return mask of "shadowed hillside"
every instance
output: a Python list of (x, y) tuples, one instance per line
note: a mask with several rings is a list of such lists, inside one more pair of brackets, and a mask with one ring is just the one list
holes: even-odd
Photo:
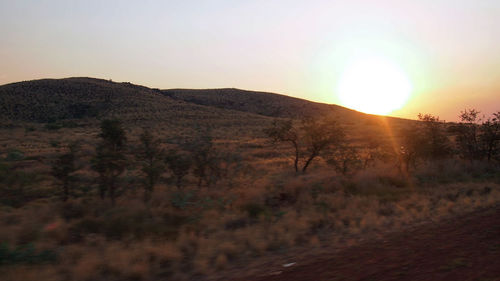
[(274, 93), (250, 91), (231, 88), (225, 88), (223, 89), (203, 89), (199, 90), (183, 89), (176, 89), (162, 90), (162, 93), (172, 98), (202, 105), (205, 105), (254, 113), (267, 116), (274, 117), (296, 118), (298, 116), (312, 116), (334, 114), (351, 117), (363, 115), (363, 114), (340, 106), (318, 103)]
[(225, 88), (221, 89), (177, 89), (161, 90), (163, 94), (174, 99), (196, 104), (234, 110), (277, 118), (286, 118), (299, 119), (303, 117), (333, 117), (345, 126), (348, 126), (353, 136), (357, 136), (381, 134), (380, 129), (387, 126), (394, 127), (403, 127), (412, 125), (415, 121), (394, 117), (389, 117), (367, 114), (346, 108), (338, 105), (319, 103), (274, 93), (252, 91), (230, 88)]
[(171, 105), (174, 102), (163, 98), (147, 88), (124, 83), (115, 83), (105, 80), (86, 78), (69, 78), (67, 79), (47, 79), (15, 83), (10, 84), (0, 87), (1, 114), (4, 119), (42, 122), (48, 122), (63, 119), (74, 119), (103, 116), (121, 111), (127, 111), (140, 107), (144, 108), (150, 106), (152, 111)]
[(174, 99), (161, 94), (159, 90), (135, 85), (128, 83), (118, 83), (106, 80), (90, 78), (69, 78), (65, 79), (48, 79), (20, 82), (0, 86), (0, 120), (36, 122), (53, 122), (64, 119), (87, 119), (115, 117), (127, 121), (163, 121), (169, 123), (178, 123), (179, 121), (194, 122), (201, 120), (215, 122), (223, 120), (238, 120), (242, 123), (251, 122), (255, 119), (261, 120), (262, 117), (235, 111), (203, 106)]
[(370, 116), (341, 106), (324, 104), (272, 93), (250, 91), (235, 89), (206, 89), (202, 90), (180, 89), (159, 90), (136, 85), (126, 82), (118, 83), (107, 80), (91, 78), (67, 78), (65, 79), (46, 79), (20, 82), (0, 86), (0, 115), (1, 119), (41, 122), (49, 122), (64, 119), (74, 119), (113, 116), (130, 119), (142, 119), (167, 117), (173, 112), (197, 112), (203, 115), (206, 111), (224, 113), (213, 108), (233, 110), (272, 117), (297, 118), (302, 116), (335, 115), (343, 119), (364, 118)]
[(397, 127), (405, 126), (413, 121), (397, 118), (365, 114), (336, 105), (323, 104), (278, 94), (232, 89), (209, 89), (201, 90), (181, 89), (159, 90), (136, 85), (127, 82), (119, 83), (108, 80), (89, 78), (67, 78), (65, 79), (46, 79), (20, 82), (0, 86), (0, 120), (11, 122), (22, 121), (26, 122), (49, 123), (67, 119), (75, 119), (92, 121), (105, 118), (118, 118), (128, 123), (133, 122), (147, 123), (155, 127), (159, 126), (176, 130), (183, 130), (190, 128), (220, 129), (234, 127), (242, 134), (256, 136), (261, 134), (262, 128), (274, 118), (288, 118), (299, 119), (305, 116), (322, 117), (333, 117), (346, 126), (350, 127), (353, 136), (380, 134), (384, 123)]

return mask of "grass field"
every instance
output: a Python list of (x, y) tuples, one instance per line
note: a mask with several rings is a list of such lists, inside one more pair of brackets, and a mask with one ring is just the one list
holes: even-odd
[[(285, 142), (274, 146), (264, 132), (278, 116), (259, 115), (249, 106), (245, 112), (179, 101), (181, 109), (165, 105), (166, 116), (157, 111), (148, 115), (140, 108), (111, 116), (120, 117), (128, 140), (125, 151), (126, 167), (118, 178), (116, 203), (112, 204), (108, 198), (100, 199), (98, 193), (98, 173), (90, 166), (100, 140), (99, 120), (93, 117), (51, 122), (4, 121), (0, 133), (1, 182), (0, 215), (0, 274), (2, 280), (200, 280), (214, 278), (257, 261), (303, 249), (311, 253), (333, 245), (349, 245), (424, 222), (432, 222), (500, 204), (500, 169), (497, 161), (461, 159), (454, 144), (456, 136), (446, 135), (456, 152), (439, 159), (416, 158), (406, 169), (401, 166), (401, 148), (405, 141), (402, 131), (418, 125), (417, 121), (393, 119), (350, 112), (355, 117), (336, 116), (346, 135), (343, 143), (356, 151), (355, 156), (340, 158), (354, 164), (343, 172), (331, 164), (331, 155), (324, 153), (314, 159), (307, 173), (296, 173), (293, 168), (293, 149)], [(144, 202), (141, 165), (135, 156), (141, 145), (139, 137), (145, 127), (150, 130), (165, 151), (178, 150), (201, 135), (211, 135), (213, 152), (221, 158), (216, 182), (200, 186), (192, 168), (179, 186), (175, 185), (171, 170), (164, 168), (150, 201)], [(80, 145), (68, 201), (61, 200), (61, 184), (52, 176), (52, 168), (60, 155), (67, 152), (67, 146), (76, 140)]]

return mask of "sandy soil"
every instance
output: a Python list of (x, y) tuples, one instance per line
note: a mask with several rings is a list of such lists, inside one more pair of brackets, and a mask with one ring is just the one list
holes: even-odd
[(331, 281), (350, 280), (409, 280), (413, 281), (422, 280), (428, 281), (437, 280), (443, 281), (450, 280), (455, 281), (459, 280), (488, 281), (500, 280), (500, 206), (491, 209), (479, 211), (442, 222), (438, 224), (428, 224), (404, 232), (391, 234), (383, 239), (375, 241), (368, 241), (335, 253), (322, 255), (308, 261), (288, 267), (274, 268), (269, 268), (268, 274), (245, 278), (240, 280), (276, 281), (281, 280), (327, 280)]

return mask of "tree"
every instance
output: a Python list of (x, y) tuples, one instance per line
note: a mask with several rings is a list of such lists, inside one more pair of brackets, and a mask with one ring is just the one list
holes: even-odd
[(434, 116), (430, 114), (425, 114), (419, 113), (418, 118), (420, 122), (419, 131), (423, 138), (421, 142), (422, 147), (417, 152), (421, 157), (434, 160), (438, 159), (442, 159), (450, 155), (451, 149), (450, 142), (444, 130), (445, 122), (440, 120), (438, 116)]
[(124, 170), (126, 166), (126, 159), (124, 153), (125, 152), (126, 136), (121, 124), (120, 120), (104, 120), (101, 124), (101, 132), (99, 136), (101, 140), (96, 149), (96, 154), (92, 160), (92, 168), (99, 173), (99, 183), (100, 195), (103, 200), (108, 194), (113, 204), (115, 203), (116, 189), (116, 183), (119, 176)]
[(480, 112), (474, 109), (466, 109), (459, 114), (460, 123), (450, 128), (456, 135), (455, 141), (460, 154), (462, 155), (462, 157), (471, 161), (481, 159), (481, 151), (479, 139), (480, 127), (478, 123), (481, 121)]
[(193, 169), (193, 173), (198, 179), (198, 185), (199, 187), (203, 185), (210, 186), (218, 181), (222, 175), (221, 173), (220, 158), (219, 153), (213, 144), (212, 138), (207, 134), (200, 136), (193, 142), (187, 145), (186, 148), (191, 154), (191, 157)]
[(385, 161), (391, 158), (391, 152), (393, 152), (392, 148), (386, 143), (382, 140), (378, 138), (369, 138), (366, 142), (366, 144), (362, 150), (357, 151), (362, 162), (362, 168), (365, 169), (374, 164), (379, 160)]
[(500, 111), (493, 114), (493, 117), (489, 118), (481, 124), (481, 131), (480, 140), (482, 144), (484, 153), (488, 161), (489, 162), (497, 157), (499, 153), (499, 148), (498, 144), (500, 141)]
[(416, 167), (417, 161), (423, 154), (422, 152), (424, 147), (426, 147), (426, 141), (423, 135), (419, 131), (417, 126), (413, 126), (402, 130), (402, 135), (398, 152), (397, 150), (398, 165), (401, 172), (407, 175), (409, 174), (411, 166)]
[(52, 167), (52, 174), (60, 183), (62, 188), (63, 194), (62, 198), (64, 202), (69, 198), (70, 192), (70, 187), (74, 182), (75, 179), (74, 174), (78, 169), (75, 164), (76, 156), (79, 147), (77, 143), (73, 143), (68, 146), (68, 151), (65, 153), (60, 155), (55, 162)]
[(273, 144), (282, 143), (288, 143), (293, 147), (294, 153), (294, 168), (297, 173), (299, 170), (299, 162), (303, 163), (301, 171), (305, 173), (307, 169), (315, 158), (319, 156), (323, 152), (334, 146), (341, 144), (344, 140), (345, 135), (341, 127), (333, 120), (324, 120), (320, 121), (313, 118), (306, 118), (302, 120), (300, 127), (296, 127), (291, 120), (281, 121), (276, 119), (272, 124), (272, 126), (264, 130), (264, 131), (271, 140)]
[(336, 171), (345, 175), (353, 171), (360, 170), (363, 166), (363, 162), (359, 153), (355, 146), (348, 145), (341, 145), (334, 151), (333, 155), (329, 158), (327, 162), (334, 167)]
[(296, 172), (300, 171), (299, 170), (300, 151), (299, 142), (299, 134), (297, 130), (293, 125), (293, 120), (286, 120), (284, 121), (276, 119), (273, 122), (271, 127), (264, 130), (264, 131), (271, 140), (272, 144), (276, 145), (278, 143), (288, 143), (293, 146), (294, 152), (294, 167)]
[(320, 153), (332, 146), (341, 144), (344, 140), (344, 132), (337, 124), (334, 120), (324, 120), (320, 123), (317, 119), (309, 118), (302, 121), (302, 129), (304, 133), (306, 149), (308, 155), (301, 171), (305, 173), (307, 169), (312, 161), (314, 159), (320, 155)]
[(399, 152), (397, 150), (399, 166), (402, 172), (409, 173), (411, 166), (416, 167), (418, 160), (422, 159), (433, 160), (443, 159), (451, 154), (451, 149), (450, 142), (444, 129), (445, 127), (445, 122), (440, 120), (438, 116), (434, 116), (430, 114), (425, 114), (419, 113), (418, 116), (419, 121), (411, 126), (401, 131), (400, 146)]
[(192, 164), (192, 160), (190, 156), (186, 153), (181, 153), (176, 150), (170, 150), (167, 154), (165, 161), (169, 169), (173, 175), (177, 188), (181, 188), (184, 178), (189, 172)]
[(165, 166), (163, 161), (164, 153), (163, 149), (161, 149), (159, 140), (154, 138), (150, 131), (144, 130), (140, 137), (140, 145), (136, 154), (136, 158), (140, 163), (141, 167), (141, 171), (144, 175), (143, 181), (144, 187), (144, 201), (146, 202), (150, 200), (155, 186), (160, 178), (164, 170)]

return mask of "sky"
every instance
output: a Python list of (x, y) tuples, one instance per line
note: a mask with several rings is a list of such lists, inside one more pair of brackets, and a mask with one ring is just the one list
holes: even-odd
[(335, 1), (259, 0), (246, 1), (226, 0), (133, 1), (129, 0), (0, 0), (0, 84), (36, 79), (83, 76), (124, 81), (156, 88), (214, 88), (231, 87), (280, 93), (319, 102), (341, 104), (337, 87), (339, 78), (352, 61), (366, 54), (382, 57), (401, 68), (413, 86), (410, 98), (404, 106), (389, 115), (415, 119), (418, 112), (436, 114), (447, 121), (455, 121), (460, 111), (466, 108), (475, 108), (487, 115), (500, 110), (500, 0), (339, 0)]

